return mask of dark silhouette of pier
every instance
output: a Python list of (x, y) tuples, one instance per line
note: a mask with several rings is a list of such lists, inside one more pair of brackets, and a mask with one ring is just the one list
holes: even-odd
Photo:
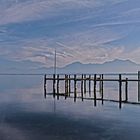
[[(50, 81), (52, 81), (52, 86), (53, 92), (52, 90), (53, 97), (59, 99), (60, 96), (64, 96), (66, 100), (68, 98), (73, 98), (74, 100), (75, 103), (77, 99), (81, 98), (82, 101), (86, 100), (85, 99), (94, 101), (94, 106), (97, 106), (97, 101), (101, 101), (102, 106), (104, 103), (104, 101), (109, 101), (116, 102), (119, 104), (119, 108), (122, 108), (122, 105), (123, 103), (140, 105), (140, 103), (138, 102), (133, 102), (129, 101), (128, 94), (129, 91), (128, 90), (129, 82), (137, 82), (138, 84), (138, 101), (140, 101), (140, 72), (138, 72), (138, 78), (136, 79), (132, 79), (126, 78), (128, 77), (123, 78), (123, 74), (116, 74), (117, 78), (106, 78), (105, 79), (104, 74), (55, 74), (49, 75), (45, 74), (44, 77), (44, 95), (45, 99), (49, 93), (47, 91), (48, 86), (47, 82)], [(117, 82), (118, 84), (118, 100), (113, 100), (104, 98), (104, 83), (108, 81), (111, 82)], [(64, 93), (60, 92), (60, 82), (64, 81)], [(80, 84), (80, 92), (78, 91), (77, 90), (77, 84)], [(100, 97), (96, 95), (100, 94)]]

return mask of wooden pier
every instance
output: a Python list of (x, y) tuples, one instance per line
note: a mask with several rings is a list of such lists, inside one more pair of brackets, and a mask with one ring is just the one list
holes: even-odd
[[(52, 82), (52, 91), (53, 97), (58, 99), (59, 101), (59, 96), (64, 96), (66, 100), (68, 98), (73, 98), (74, 100), (75, 103), (77, 99), (81, 98), (82, 102), (85, 99), (93, 100), (94, 102), (94, 106), (97, 106), (97, 101), (101, 101), (102, 106), (104, 103), (104, 101), (111, 101), (118, 102), (119, 104), (119, 108), (122, 108), (122, 103), (135, 104), (140, 104), (139, 102), (130, 102), (129, 99), (128, 94), (128, 90), (129, 82), (137, 82), (138, 84), (138, 101), (140, 101), (140, 72), (138, 72), (138, 77), (137, 79), (133, 79), (123, 78), (122, 74), (118, 74), (117, 77), (118, 78), (105, 78), (105, 75), (103, 74), (60, 74), (44, 75), (44, 95), (45, 99), (50, 92), (47, 92), (48, 85), (47, 82), (50, 81)], [(111, 82), (117, 82), (118, 84), (118, 100), (112, 100), (104, 98), (104, 83), (108, 81)], [(60, 92), (61, 87), (60, 86), (60, 82), (63, 82), (64, 88), (64, 92)], [(80, 87), (80, 92), (76, 89)]]

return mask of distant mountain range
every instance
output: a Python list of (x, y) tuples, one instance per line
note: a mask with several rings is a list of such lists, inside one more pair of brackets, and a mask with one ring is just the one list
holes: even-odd
[[(116, 60), (103, 63), (104, 64), (93, 64), (91, 63), (87, 64), (83, 64), (79, 62), (75, 62), (66, 66), (62, 68), (57, 68), (57, 73), (126, 73), (130, 72), (135, 73), (139, 70), (140, 70), (140, 64), (137, 64), (129, 60), (122, 60), (116, 59)], [(46, 71), (48, 73), (53, 73), (54, 68), (50, 68), (46, 69), (47, 68), (42, 68), (38, 71), (42, 71), (44, 72)]]
[[(122, 60), (116, 59), (116, 60), (103, 63), (104, 64), (93, 64), (91, 63), (87, 64), (83, 64), (79, 62), (75, 62), (65, 66), (66, 67), (61, 68), (57, 68), (57, 73), (130, 73), (128, 72), (136, 73), (139, 69), (140, 71), (140, 64), (137, 64), (129, 60)], [(5, 61), (0, 61), (0, 73), (50, 73), (50, 74), (54, 72), (54, 68), (53, 67), (49, 68), (44, 67), (43, 64), (44, 63), (39, 63), (28, 61), (17, 62), (4, 60)], [(41, 68), (38, 68), (39, 67)]]

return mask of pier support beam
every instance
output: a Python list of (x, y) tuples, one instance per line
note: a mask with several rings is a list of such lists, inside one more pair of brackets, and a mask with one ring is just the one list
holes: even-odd
[(68, 83), (69, 81), (68, 85), (69, 87), (68, 91), (68, 95), (70, 98), (71, 88), (71, 75), (69, 75), (68, 78), (69, 78)]
[(128, 100), (128, 78), (126, 78), (125, 85), (125, 102), (129, 101)]
[(76, 75), (74, 75), (74, 102), (76, 102), (77, 94), (76, 87), (77, 89), (76, 84), (77, 81), (76, 80)]
[(59, 74), (57, 74), (57, 98), (59, 101)]
[(81, 96), (83, 102), (83, 73), (81, 76)]
[(91, 97), (91, 75), (89, 75), (89, 97)]
[(101, 96), (102, 106), (103, 104), (103, 100), (104, 96), (103, 89), (104, 88), (103, 83), (104, 75), (102, 73), (101, 77), (101, 81), (102, 79), (101, 84)]
[(44, 76), (44, 97), (45, 99), (47, 94), (46, 87), (46, 73)]
[(86, 96), (86, 74), (84, 74), (84, 93)]
[(68, 75), (65, 75), (65, 100), (67, 98), (68, 94)]
[(96, 106), (96, 74), (94, 74), (94, 106)]
[(138, 101), (140, 101), (140, 80), (139, 82), (140, 78), (140, 71), (138, 71)]
[(56, 79), (55, 80), (56, 76), (57, 75), (53, 74), (53, 97), (55, 98), (56, 93), (55, 89)]
[(120, 73), (119, 75), (119, 106), (120, 110), (122, 106), (122, 77)]

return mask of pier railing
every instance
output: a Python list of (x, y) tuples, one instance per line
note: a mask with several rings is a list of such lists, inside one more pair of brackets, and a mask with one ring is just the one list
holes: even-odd
[[(47, 90), (49, 85), (47, 84), (50, 80), (52, 83), (51, 87), (52, 85), (53, 92), (52, 90), (53, 97), (59, 99), (60, 96), (64, 96), (66, 100), (69, 96), (70, 99), (71, 97), (75, 100), (73, 101), (76, 102), (77, 98), (81, 98), (82, 102), (85, 99), (93, 100), (94, 102), (94, 106), (98, 105), (97, 104), (97, 101), (100, 100), (103, 105), (104, 103), (104, 101), (111, 101), (118, 102), (119, 104), (119, 108), (123, 107), (122, 106), (122, 103), (135, 104), (140, 104), (139, 102), (140, 100), (140, 72), (138, 72), (137, 77), (138, 78), (130, 78), (126, 77), (127, 75), (128, 74), (115, 74), (115, 77), (117, 78), (109, 78), (105, 76), (108, 74), (55, 74), (49, 75), (45, 74), (44, 77), (44, 95), (45, 99), (46, 97), (50, 92)], [(106, 81), (111, 82), (117, 82), (118, 84), (118, 100), (113, 100), (105, 98), (104, 97), (104, 89), (105, 89), (104, 85)], [(138, 86), (138, 97), (137, 95), (138, 102), (135, 102), (129, 101), (128, 94), (129, 90), (128, 89), (129, 82), (137, 82)], [(64, 93), (60, 92), (61, 87), (60, 82), (63, 81), (64, 83)], [(77, 91), (77, 83), (80, 84), (80, 92)], [(98, 97), (98, 93), (100, 93), (100, 97)], [(87, 96), (87, 92), (88, 90), (88, 94)], [(98, 90), (97, 88), (98, 86)]]

